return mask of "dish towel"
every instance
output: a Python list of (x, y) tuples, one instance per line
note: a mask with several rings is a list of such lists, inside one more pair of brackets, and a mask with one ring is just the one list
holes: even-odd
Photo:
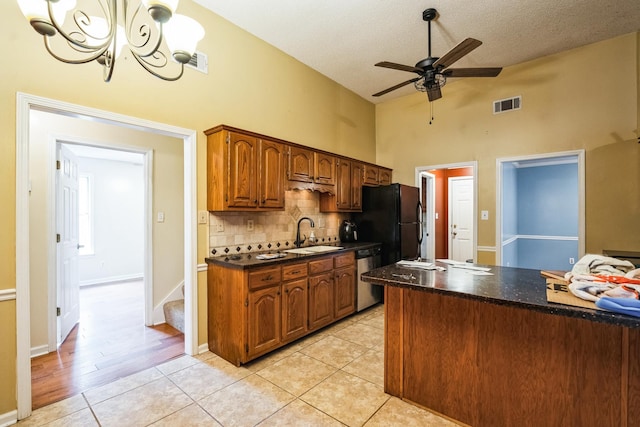
[(637, 317), (640, 317), (640, 300), (629, 298), (622, 298), (601, 297), (594, 303), (599, 308), (614, 312), (621, 313)]

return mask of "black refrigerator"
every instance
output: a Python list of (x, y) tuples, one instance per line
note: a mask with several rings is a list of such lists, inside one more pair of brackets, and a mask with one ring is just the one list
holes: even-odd
[(418, 188), (395, 183), (390, 185), (377, 187), (363, 187), (362, 198), (362, 213), (355, 213), (352, 218), (357, 226), (359, 240), (371, 242), (378, 242), (382, 243), (381, 261), (382, 265), (388, 265), (401, 260), (414, 260), (420, 257), (420, 247), (422, 240), (422, 208), (420, 200), (420, 193)]

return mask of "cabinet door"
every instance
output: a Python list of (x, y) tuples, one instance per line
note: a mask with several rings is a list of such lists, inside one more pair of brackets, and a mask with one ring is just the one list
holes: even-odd
[(379, 167), (367, 164), (364, 167), (364, 174), (363, 185), (376, 186), (379, 184)]
[(260, 172), (259, 187), (260, 191), (259, 200), (259, 206), (267, 208), (284, 208), (284, 145), (272, 141), (260, 140)]
[(334, 297), (333, 282), (333, 276), (332, 272), (309, 277), (309, 329), (312, 330), (328, 324), (332, 322), (334, 318), (333, 311), (334, 311), (333, 304)]
[(314, 179), (316, 183), (323, 184), (334, 185), (336, 181), (335, 177), (336, 173), (335, 169), (336, 160), (334, 156), (329, 155), (321, 153), (315, 152), (314, 154), (315, 164), (314, 162), (315, 175)]
[(288, 180), (313, 183), (314, 177), (314, 156), (313, 151), (297, 147), (291, 146), (289, 147), (288, 176)]
[(278, 285), (249, 293), (248, 302), (248, 345), (247, 352), (249, 358), (268, 351), (276, 347), (280, 344), (280, 338), (281, 334), (280, 327), (281, 309), (280, 286)]
[(345, 267), (347, 268), (338, 269), (334, 271), (335, 279), (335, 318), (340, 318), (355, 312), (356, 302), (356, 289), (355, 285), (356, 271), (354, 267)]
[(354, 210), (362, 210), (362, 196), (363, 174), (363, 164), (353, 161), (355, 162), (351, 162), (351, 208)]
[(230, 132), (228, 141), (229, 159), (229, 171), (227, 195), (227, 205), (230, 207), (257, 207), (257, 176), (256, 172), (257, 142), (256, 138), (237, 133)]
[(388, 169), (383, 168), (379, 168), (379, 184), (382, 185), (390, 185), (392, 181), (392, 171)]
[(345, 209), (347, 210), (351, 208), (351, 162), (344, 159), (339, 159), (337, 163), (337, 170), (336, 177), (337, 175), (336, 194), (336, 207), (339, 209)]
[(307, 279), (305, 278), (284, 283), (282, 287), (283, 288), (282, 297), (282, 341), (287, 342), (306, 334), (307, 330), (308, 314), (308, 298)]

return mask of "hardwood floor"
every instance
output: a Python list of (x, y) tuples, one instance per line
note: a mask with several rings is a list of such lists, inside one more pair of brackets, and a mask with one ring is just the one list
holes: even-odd
[(99, 286), (81, 288), (80, 295), (81, 313), (79, 322), (56, 352), (34, 358), (31, 362), (32, 384), (32, 408), (36, 409), (77, 394), (90, 388), (108, 383), (120, 378), (156, 365), (176, 357), (184, 353), (184, 334), (166, 324), (150, 327), (145, 327), (143, 315), (144, 305), (142, 280)]

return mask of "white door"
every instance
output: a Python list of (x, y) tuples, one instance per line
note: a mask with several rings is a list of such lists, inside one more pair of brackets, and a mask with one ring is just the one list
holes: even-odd
[(473, 211), (473, 177), (453, 177), (449, 179), (449, 225), (450, 229), (449, 238), (449, 259), (457, 261), (465, 262), (474, 258), (473, 249), (473, 236), (474, 232)]
[(58, 346), (62, 343), (79, 320), (79, 287), (78, 264), (79, 236), (78, 215), (79, 211), (78, 202), (78, 161), (74, 154), (62, 144), (57, 145), (57, 158), (59, 165), (57, 172), (56, 222), (59, 239), (57, 246), (57, 305), (59, 310), (57, 330), (58, 334), (57, 340)]

